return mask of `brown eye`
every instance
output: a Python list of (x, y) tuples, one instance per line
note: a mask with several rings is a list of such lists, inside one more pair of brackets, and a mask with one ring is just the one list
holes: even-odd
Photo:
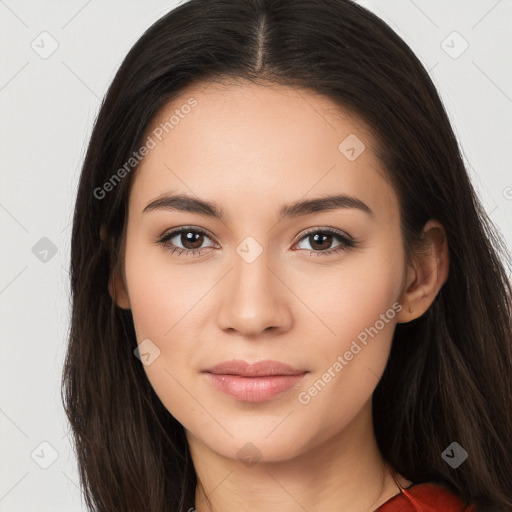
[(329, 249), (334, 240), (334, 236), (330, 234), (317, 234), (311, 235), (307, 235), (310, 242), (311, 247), (316, 250), (324, 250)]
[(194, 254), (213, 246), (206, 247), (202, 247), (206, 240), (211, 238), (202, 230), (195, 228), (180, 228), (169, 233), (163, 236), (163, 237), (157, 241), (166, 248), (171, 249), (173, 253), (177, 250), (180, 254), (184, 251), (188, 251)]
[[(312, 249), (304, 248), (307, 250), (313, 255), (314, 254), (318, 256), (325, 255), (349, 249), (356, 245), (356, 241), (352, 238), (338, 231), (331, 228), (327, 228), (323, 229), (318, 229), (310, 231), (301, 238), (301, 241), (306, 240), (311, 248)], [(338, 244), (333, 247), (332, 245), (334, 241), (338, 241)]]
[[(311, 256), (315, 255), (318, 256), (327, 255), (341, 251), (345, 251), (356, 246), (358, 242), (351, 237), (339, 231), (332, 228), (317, 229), (308, 231), (300, 240), (299, 244), (305, 239), (311, 247), (303, 249), (309, 252)], [(204, 230), (197, 228), (185, 227), (172, 231), (164, 236), (156, 242), (163, 246), (173, 254), (177, 251), (179, 256), (187, 250), (187, 254), (198, 255), (203, 251), (214, 247), (214, 245), (203, 247), (203, 245), (207, 239), (213, 240)], [(333, 246), (336, 241), (338, 243)]]
[(190, 231), (182, 231), (179, 239), (185, 249), (189, 249), (194, 250), (199, 248), (204, 242), (204, 235), (201, 233)]

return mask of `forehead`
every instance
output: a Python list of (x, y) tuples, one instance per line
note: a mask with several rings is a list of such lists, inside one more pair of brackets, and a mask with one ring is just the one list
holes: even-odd
[(358, 118), (325, 97), (307, 90), (277, 85), (263, 85), (208, 82), (189, 87), (157, 113), (149, 124), (143, 138), (143, 143), (151, 139), (153, 146), (139, 164), (132, 182), (130, 204), (140, 212), (151, 199), (169, 192), (190, 194), (221, 204), (229, 216), (230, 207), (237, 209), (252, 205), (256, 209), (278, 209), (284, 203), (302, 198), (337, 193), (346, 193), (361, 199), (390, 220), (395, 216), (398, 208), (397, 198), (385, 177), (385, 171), (375, 155), (375, 141), (368, 126)]

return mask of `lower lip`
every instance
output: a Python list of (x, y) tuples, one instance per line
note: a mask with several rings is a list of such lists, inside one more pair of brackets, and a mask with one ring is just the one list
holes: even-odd
[(306, 373), (295, 375), (286, 375), (255, 377), (244, 377), (236, 375), (206, 373), (207, 377), (214, 386), (221, 391), (241, 401), (250, 402), (261, 402), (269, 400), (286, 391), (297, 386)]

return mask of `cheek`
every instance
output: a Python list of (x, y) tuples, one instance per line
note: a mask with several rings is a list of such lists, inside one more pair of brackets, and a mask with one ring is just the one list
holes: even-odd
[[(343, 351), (355, 339), (360, 335), (359, 339), (364, 342), (365, 334), (369, 329), (375, 334), (372, 328), (377, 323), (379, 339), (390, 341), (396, 322), (395, 318), (400, 306), (397, 301), (400, 296), (403, 267), (402, 255), (398, 245), (386, 244), (382, 243), (374, 248), (351, 254), (344, 261), (328, 270), (324, 268), (313, 268), (307, 273), (301, 269), (294, 275), (290, 273), (287, 277), (294, 285), (294, 292), (303, 299), (316, 318), (312, 318), (318, 329), (318, 337), (326, 341), (322, 342), (323, 352), (332, 357), (333, 352)], [(386, 352), (385, 346), (381, 352)]]
[[(393, 302), (389, 289), (381, 282), (380, 287), (372, 286), (367, 289), (361, 284), (356, 290), (347, 288), (342, 291), (338, 290), (331, 295), (332, 299), (316, 305), (324, 325), (318, 327), (324, 334), (316, 337), (315, 350), (316, 371), (311, 377), (310, 382), (320, 378), (328, 384), (330, 388), (342, 390), (341, 396), (358, 402), (356, 396), (369, 397), (385, 369), (396, 323), (396, 316), (401, 307), (397, 302)], [(325, 395), (326, 403), (329, 401)]]
[(401, 252), (392, 246), (386, 248), (365, 253), (333, 272), (319, 291), (320, 278), (315, 289), (310, 289), (314, 279), (308, 279), (299, 291), (307, 304), (318, 316), (314, 321), (322, 335), (316, 335), (316, 349), (314, 356), (317, 366), (305, 386), (305, 393), (298, 400), (312, 415), (324, 415), (328, 409), (335, 420), (331, 425), (339, 424), (352, 417), (371, 396), (386, 366), (396, 324), (396, 317), (402, 306), (397, 302), (400, 292), (403, 262)]
[[(147, 269), (146, 278), (132, 281), (131, 302), (134, 325), (138, 343), (145, 343), (153, 354), (149, 364), (144, 364), (143, 368), (154, 391), (166, 409), (181, 423), (187, 422), (199, 413), (196, 409), (197, 403), (191, 399), (190, 391), (190, 360), (195, 350), (191, 342), (199, 337), (187, 330), (187, 312), (192, 309), (194, 301), (174, 293), (171, 287), (171, 279), (153, 279), (150, 273), (158, 271), (154, 268)], [(172, 286), (176, 287), (175, 279)], [(140, 270), (145, 270), (141, 265)]]
[(150, 363), (142, 366), (153, 389), (164, 405), (180, 422), (196, 415), (198, 405), (189, 394), (191, 360), (196, 349), (195, 344), (202, 338), (194, 329), (198, 328), (197, 323), (189, 321), (200, 309), (203, 298), (208, 289), (207, 282), (199, 286), (194, 280), (194, 271), (183, 266), (170, 264), (165, 257), (152, 258), (135, 244), (127, 245), (125, 262), (129, 296), (134, 326), (138, 344), (145, 343), (144, 347), (149, 348)]
[(140, 246), (134, 242), (127, 246), (125, 263), (129, 297), (135, 328), (139, 342), (145, 338), (153, 338), (165, 344), (172, 336), (177, 325), (182, 321), (186, 322), (188, 314), (201, 299), (204, 292), (194, 278), (194, 270), (186, 266), (178, 265), (171, 260), (171, 256), (166, 255), (164, 249), (150, 247), (146, 249), (141, 241)]

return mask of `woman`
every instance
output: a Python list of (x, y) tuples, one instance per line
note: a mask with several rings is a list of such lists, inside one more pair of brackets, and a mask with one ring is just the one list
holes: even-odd
[(127, 55), (104, 100), (90, 140), (77, 195), (71, 247), (72, 316), (68, 351), (63, 376), (63, 399), (74, 436), (81, 479), (88, 507), (103, 511), (376, 510), (506, 511), (512, 507), (512, 376), (511, 289), (505, 266), (511, 259), (477, 197), (466, 172), (450, 122), (430, 78), (411, 50), (381, 19), (349, 0), (192, 0), (174, 9), (149, 28)]

